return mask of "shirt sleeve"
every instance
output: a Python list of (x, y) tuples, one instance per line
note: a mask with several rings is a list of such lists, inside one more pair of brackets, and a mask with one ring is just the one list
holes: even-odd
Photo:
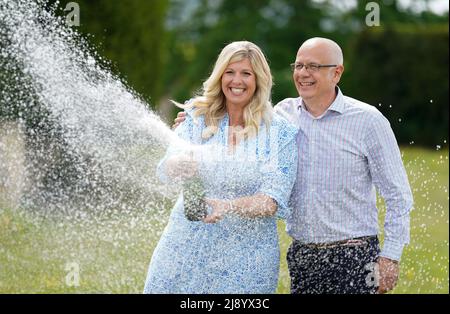
[(292, 98), (288, 98), (278, 103), (274, 108), (274, 113), (280, 117), (284, 118), (284, 119), (298, 128), (299, 127), (298, 110), (298, 105), (300, 101), (298, 97), (297, 99)]
[(285, 123), (272, 127), (270, 133), (270, 150), (269, 157), (263, 165), (262, 174), (263, 178), (259, 193), (269, 196), (277, 203), (277, 210), (276, 217), (282, 219), (286, 219), (291, 215), (291, 210), (288, 205), (288, 201), (296, 178), (297, 168), (298, 150), (296, 144), (297, 129), (291, 125)]
[[(169, 146), (164, 157), (160, 161), (157, 166), (156, 173), (158, 177), (161, 182), (166, 184), (171, 182), (171, 178), (167, 175), (166, 166), (166, 161), (172, 156), (182, 152), (183, 148), (178, 141), (173, 141)], [(188, 142), (192, 142), (193, 138), (194, 128), (194, 122), (192, 116), (191, 117), (192, 111), (187, 109), (186, 119), (173, 131), (179, 138)]]
[(384, 244), (382, 249), (380, 255), (394, 260), (400, 260), (403, 248), (410, 240), (410, 214), (413, 204), (413, 198), (405, 169), (403, 165), (399, 148), (393, 132), (387, 119), (379, 113), (373, 118), (365, 138), (369, 168), (375, 186), (385, 200), (386, 206), (386, 215), (384, 225)]

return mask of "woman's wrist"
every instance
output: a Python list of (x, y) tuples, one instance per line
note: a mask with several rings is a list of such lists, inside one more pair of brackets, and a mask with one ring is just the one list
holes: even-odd
[(226, 212), (231, 213), (233, 213), (233, 205), (231, 200), (228, 200), (227, 203)]
[(218, 200), (215, 207), (216, 207), (216, 211), (221, 215), (226, 214), (231, 212), (232, 208), (231, 201), (227, 200)]

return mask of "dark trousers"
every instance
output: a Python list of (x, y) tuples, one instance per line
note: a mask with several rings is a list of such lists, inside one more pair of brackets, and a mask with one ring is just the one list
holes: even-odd
[(380, 251), (378, 238), (374, 236), (364, 240), (360, 244), (339, 245), (334, 247), (326, 248), (317, 247), (306, 245), (294, 240), (288, 250), (287, 256), (287, 260), (291, 281), (291, 294), (374, 294), (378, 290), (375, 269), (375, 263)]

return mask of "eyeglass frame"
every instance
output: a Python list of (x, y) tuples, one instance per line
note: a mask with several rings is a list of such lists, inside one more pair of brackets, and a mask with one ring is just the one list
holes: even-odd
[[(305, 68), (309, 73), (313, 72), (318, 72), (321, 68), (330, 67), (336, 67), (339, 65), (335, 64), (320, 64), (312, 63), (308, 64), (298, 63), (291, 63), (290, 66), (293, 72), (294, 71), (301, 71), (301, 69)], [(314, 66), (314, 69), (317, 69), (310, 72), (311, 66)], [(301, 65), (303, 66), (299, 69), (297, 69), (296, 65)]]

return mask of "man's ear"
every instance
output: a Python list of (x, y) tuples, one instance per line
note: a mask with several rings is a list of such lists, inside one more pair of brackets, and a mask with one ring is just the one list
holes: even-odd
[(335, 68), (334, 75), (334, 79), (336, 84), (338, 84), (342, 75), (344, 71), (344, 67), (343, 65), (339, 65)]

